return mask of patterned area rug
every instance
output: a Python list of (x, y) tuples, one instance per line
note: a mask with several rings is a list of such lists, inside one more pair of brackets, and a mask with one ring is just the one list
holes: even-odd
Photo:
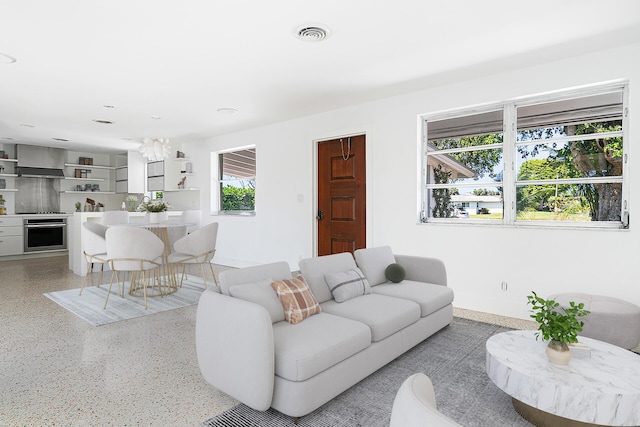
[[(485, 373), (485, 342), (491, 335), (511, 329), (503, 327), (455, 317), (451, 325), (442, 330), (310, 414), (299, 419), (299, 426), (324, 427), (385, 427), (389, 425), (391, 408), (397, 391), (404, 380), (413, 373), (422, 372), (430, 377), (434, 385), (439, 410), (462, 425), (469, 427), (507, 426), (511, 427), (532, 426), (517, 414), (511, 404), (511, 398), (494, 385)], [(293, 427), (293, 419), (272, 409), (265, 412), (255, 411), (241, 404), (201, 424), (201, 427)]]
[(147, 297), (147, 309), (144, 308), (144, 298), (128, 295), (128, 282), (125, 282), (125, 298), (119, 297), (116, 284), (112, 288), (107, 307), (103, 309), (108, 288), (108, 283), (98, 287), (88, 284), (83, 291), (80, 297), (79, 288), (75, 289), (46, 293), (46, 297), (85, 320), (94, 326), (99, 326), (143, 316), (197, 304), (204, 287), (202, 279), (198, 277), (187, 275), (181, 288), (175, 293), (161, 297)]

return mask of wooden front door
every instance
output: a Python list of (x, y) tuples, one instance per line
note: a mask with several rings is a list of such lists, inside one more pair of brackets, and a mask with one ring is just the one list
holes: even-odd
[(365, 134), (351, 137), (345, 137), (318, 143), (318, 211), (317, 215), (318, 233), (318, 256), (344, 252), (352, 252), (366, 246), (366, 183)]

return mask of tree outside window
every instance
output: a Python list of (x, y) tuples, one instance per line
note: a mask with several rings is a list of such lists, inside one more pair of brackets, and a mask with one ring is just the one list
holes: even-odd
[[(501, 108), (489, 107), (484, 111), (450, 113), (425, 118), (426, 161), (422, 221), (427, 222), (455, 217), (456, 204), (475, 207), (465, 221), (494, 220), (509, 224), (541, 222), (571, 224), (597, 223), (601, 226), (623, 227), (627, 226), (626, 173), (624, 161), (624, 144), (626, 83), (579, 91), (502, 103)], [(506, 212), (504, 216), (486, 215), (501, 208)], [(514, 167), (504, 169), (505, 158), (510, 160)], [(452, 198), (454, 190), (460, 194)]]

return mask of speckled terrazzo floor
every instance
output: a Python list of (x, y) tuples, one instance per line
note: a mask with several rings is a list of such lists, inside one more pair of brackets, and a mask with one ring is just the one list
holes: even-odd
[[(206, 383), (200, 374), (195, 355), (195, 318), (197, 305), (95, 328), (46, 297), (42, 293), (80, 287), (82, 278), (69, 271), (67, 256), (23, 260), (0, 261), (0, 426), (194, 426), (237, 404), (235, 400), (217, 391)], [(456, 316), (523, 329), (536, 328), (532, 322), (507, 318), (461, 309), (453, 309)], [(225, 267), (215, 266), (216, 273)], [(198, 269), (188, 272), (197, 275)]]
[(42, 293), (81, 287), (81, 278), (69, 271), (67, 256), (13, 261), (0, 261), (0, 426), (194, 426), (224, 410), (234, 406), (237, 402), (208, 385), (200, 374), (195, 356), (194, 326), (197, 305), (99, 327), (94, 327), (45, 297)]

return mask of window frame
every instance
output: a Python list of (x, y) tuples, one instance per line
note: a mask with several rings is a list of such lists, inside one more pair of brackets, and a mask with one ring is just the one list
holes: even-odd
[(254, 172), (253, 176), (242, 177), (237, 177), (234, 179), (223, 179), (223, 156), (226, 154), (244, 151), (253, 149), (256, 154), (256, 145), (249, 145), (212, 152), (211, 160), (212, 166), (211, 170), (212, 186), (212, 199), (211, 208), (213, 214), (222, 215), (245, 216), (256, 216), (256, 207), (257, 201), (254, 193), (254, 210), (225, 210), (222, 208), (223, 198), (222, 190), (224, 182), (245, 181), (253, 181), (255, 186), (257, 186), (257, 153), (255, 158)]
[[(418, 124), (419, 180), (420, 184), (417, 211), (417, 223), (428, 224), (439, 223), (476, 226), (481, 225), (547, 228), (629, 229), (629, 166), (628, 157), (630, 149), (629, 134), (628, 98), (629, 86), (628, 80), (618, 80), (610, 82), (516, 98), (500, 102), (432, 113), (418, 115)], [(521, 107), (604, 94), (608, 92), (620, 92), (622, 96), (622, 130), (604, 134), (594, 134), (559, 137), (539, 140), (540, 143), (595, 139), (595, 136), (622, 137), (622, 176), (569, 178), (550, 180), (517, 180), (518, 167), (517, 158), (519, 146), (533, 145), (532, 141), (518, 141), (517, 109)], [(444, 218), (432, 218), (428, 211), (430, 190), (441, 188), (470, 188), (483, 187), (483, 182), (435, 184), (428, 181), (429, 170), (428, 159), (436, 153), (429, 149), (428, 123), (435, 121), (453, 119), (496, 110), (503, 110), (503, 133), (502, 152), (503, 174), (502, 178), (503, 198), (503, 212), (502, 219)], [(594, 183), (598, 182), (617, 183), (622, 184), (620, 213), (621, 221), (566, 221), (518, 220), (516, 197), (518, 186), (535, 185)], [(436, 154), (446, 154), (461, 150), (438, 150)], [(496, 148), (493, 144), (485, 147)]]

